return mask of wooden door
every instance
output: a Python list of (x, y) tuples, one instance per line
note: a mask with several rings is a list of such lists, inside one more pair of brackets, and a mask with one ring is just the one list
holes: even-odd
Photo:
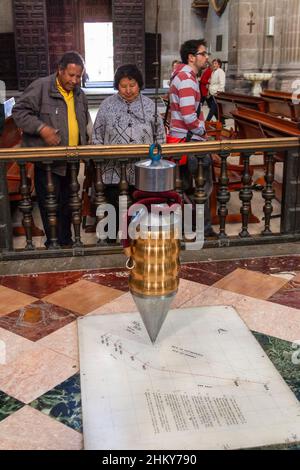
[(46, 76), (49, 74), (48, 40), (46, 14), (46, 0), (13, 0), (13, 5), (15, 28), (16, 59), (18, 74), (18, 86), (20, 90), (24, 89), (34, 80), (39, 77)]
[(145, 76), (145, 0), (112, 0), (113, 12), (114, 44), (114, 63), (115, 69), (121, 65), (128, 63), (136, 64)]

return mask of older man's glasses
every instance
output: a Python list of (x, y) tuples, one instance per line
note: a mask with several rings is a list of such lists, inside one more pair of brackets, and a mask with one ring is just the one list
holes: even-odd
[(205, 51), (203, 52), (198, 52), (195, 54), (193, 55), (197, 56), (200, 55), (204, 57), (209, 57), (209, 53)]

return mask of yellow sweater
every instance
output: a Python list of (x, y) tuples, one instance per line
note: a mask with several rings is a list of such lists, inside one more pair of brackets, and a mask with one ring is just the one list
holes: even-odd
[(69, 146), (77, 146), (79, 143), (79, 129), (75, 110), (75, 106), (74, 95), (73, 91), (67, 92), (60, 84), (58, 79), (56, 79), (56, 85), (58, 90), (63, 97), (66, 103), (68, 111), (68, 124), (69, 142)]

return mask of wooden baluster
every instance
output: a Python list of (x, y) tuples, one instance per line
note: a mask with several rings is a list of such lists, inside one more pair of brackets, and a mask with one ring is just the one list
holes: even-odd
[(180, 172), (180, 167), (179, 163), (180, 159), (176, 159), (175, 162), (176, 162), (176, 166), (175, 183), (175, 189), (178, 194), (182, 197), (183, 197), (183, 183)]
[(26, 238), (26, 243), (25, 250), (32, 250), (35, 248), (33, 244), (32, 237), (32, 228), (33, 222), (32, 213), (33, 207), (31, 198), (30, 193), (30, 188), (26, 172), (26, 166), (24, 162), (19, 164), (21, 178), (20, 191), (22, 198), (18, 206), (23, 215), (23, 220), (22, 222), (25, 230)]
[[(103, 182), (103, 163), (98, 161), (96, 161), (95, 163), (94, 161), (95, 169), (95, 176), (94, 181), (95, 197), (94, 202), (96, 210), (96, 222), (98, 223), (105, 217), (105, 213), (104, 213), (100, 216), (99, 217), (98, 208), (99, 207), (103, 206), (102, 205), (107, 203), (107, 201), (105, 195), (105, 186)], [(99, 244), (103, 244), (103, 242), (100, 238), (97, 243)]]
[(197, 175), (195, 179), (195, 188), (194, 199), (196, 204), (202, 204), (204, 205), (207, 199), (207, 195), (204, 188), (205, 182), (204, 174), (204, 170), (202, 158), (198, 157), (198, 166)]
[(83, 244), (81, 240), (80, 232), (81, 224), (81, 215), (82, 201), (79, 196), (80, 186), (78, 180), (78, 163), (75, 161), (67, 164), (70, 172), (70, 192), (69, 205), (71, 210), (72, 216), (72, 221), (74, 229), (74, 237), (75, 239), (73, 247), (81, 247)]
[(230, 154), (221, 154), (221, 171), (219, 181), (219, 188), (217, 194), (217, 200), (219, 204), (218, 211), (220, 225), (220, 229), (219, 238), (227, 238), (226, 229), (226, 218), (228, 214), (228, 210), (227, 205), (230, 199), (230, 193), (228, 189), (228, 185), (229, 181), (227, 170), (227, 159)]
[[(94, 181), (95, 197), (94, 202), (96, 209), (96, 214), (97, 212), (97, 208), (103, 204), (106, 204), (106, 200), (104, 190), (105, 190), (105, 186), (103, 182), (103, 178), (102, 176), (103, 170), (103, 166), (102, 162), (94, 162), (95, 168), (95, 176)], [(101, 217), (97, 218), (97, 222), (103, 218)]]
[(266, 158), (266, 172), (265, 177), (266, 185), (262, 192), (262, 195), (265, 200), (264, 210), (265, 218), (265, 228), (262, 232), (263, 236), (271, 235), (272, 233), (270, 226), (271, 216), (273, 212), (273, 208), (272, 201), (275, 197), (275, 192), (273, 188), (274, 176), (274, 168), (275, 164), (273, 154), (271, 153), (267, 153)]
[[(198, 165), (197, 174), (195, 178), (195, 185), (194, 200), (197, 206), (198, 205), (202, 204), (203, 213), (202, 211), (203, 217), (203, 230), (204, 228), (204, 222), (205, 224), (204, 216), (204, 212), (205, 210), (204, 205), (206, 202), (208, 197), (206, 192), (204, 188), (205, 184), (204, 169), (203, 163), (203, 159), (199, 157), (197, 159), (198, 161)], [(196, 206), (196, 218), (198, 214), (197, 208)], [(195, 220), (197, 226), (197, 219), (196, 221)]]
[(47, 175), (47, 183), (46, 187), (47, 191), (47, 195), (45, 203), (45, 207), (47, 211), (48, 222), (50, 231), (50, 237), (48, 249), (56, 249), (60, 248), (57, 237), (57, 213), (58, 205), (56, 200), (53, 179), (52, 177), (51, 164), (47, 163), (45, 167)]
[(129, 185), (127, 179), (126, 171), (127, 161), (122, 161), (120, 162), (121, 168), (121, 175), (119, 184), (120, 196), (126, 196), (127, 206), (128, 209), (131, 206), (132, 202), (132, 200), (129, 194)]
[(251, 154), (243, 154), (243, 158), (244, 168), (242, 181), (243, 187), (240, 192), (240, 199), (242, 202), (242, 206), (240, 211), (242, 216), (242, 230), (239, 235), (242, 238), (250, 237), (248, 230), (249, 218), (251, 207), (251, 203), (253, 196), (253, 192), (251, 189), (251, 185), (250, 162), (250, 158)]

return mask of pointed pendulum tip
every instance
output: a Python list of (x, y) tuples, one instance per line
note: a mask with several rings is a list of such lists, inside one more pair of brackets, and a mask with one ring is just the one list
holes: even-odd
[(176, 292), (166, 296), (146, 296), (138, 295), (132, 292), (132, 295), (135, 302), (139, 311), (149, 336), (153, 344), (154, 344), (165, 320), (168, 312), (170, 308), (172, 302), (176, 294)]

